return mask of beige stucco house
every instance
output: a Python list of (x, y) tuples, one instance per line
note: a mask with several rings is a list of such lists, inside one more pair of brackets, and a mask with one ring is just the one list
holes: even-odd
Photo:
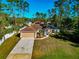
[(21, 38), (26, 37), (32, 37), (36, 38), (37, 36), (37, 32), (39, 32), (39, 31), (42, 27), (38, 24), (32, 24), (32, 25), (25, 28), (20, 31), (20, 36)]

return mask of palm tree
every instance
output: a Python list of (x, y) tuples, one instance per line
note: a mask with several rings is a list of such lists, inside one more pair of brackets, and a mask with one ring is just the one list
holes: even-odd
[(39, 12), (36, 12), (35, 16), (37, 17), (35, 18), (39, 18), (40, 14)]
[(24, 14), (27, 10), (28, 12), (29, 3), (25, 0), (21, 0), (17, 1), (17, 4), (16, 5), (19, 11), (18, 15), (21, 15), (21, 12), (24, 18)]
[(28, 12), (29, 7), (29, 3), (26, 1), (24, 1), (22, 9), (23, 9), (23, 17), (24, 15), (24, 14), (27, 10)]

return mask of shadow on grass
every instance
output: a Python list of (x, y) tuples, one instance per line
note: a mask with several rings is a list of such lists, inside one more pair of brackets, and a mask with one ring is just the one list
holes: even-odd
[(69, 38), (65, 36), (61, 35), (52, 35), (50, 36), (58, 39), (65, 40), (63, 41), (69, 40)]
[(76, 58), (74, 56), (70, 56), (65, 54), (62, 55), (62, 52), (61, 55), (56, 54), (54, 55), (50, 54), (52, 55), (45, 55), (38, 58), (39, 59), (71, 59)]
[(79, 44), (70, 44), (70, 45), (75, 47), (79, 47)]
[(19, 33), (15, 36), (20, 37), (20, 33)]
[(79, 47), (79, 37), (78, 36), (69, 34), (70, 35), (56, 35), (50, 36), (64, 41), (69, 41), (74, 43), (75, 44), (70, 44), (70, 45), (75, 47)]

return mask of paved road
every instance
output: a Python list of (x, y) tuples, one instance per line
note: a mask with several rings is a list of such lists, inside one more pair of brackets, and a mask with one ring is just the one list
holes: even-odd
[(8, 56), (7, 59), (31, 59), (33, 48), (34, 42), (34, 38), (33, 37), (31, 38), (23, 38), (19, 41), (11, 52)]

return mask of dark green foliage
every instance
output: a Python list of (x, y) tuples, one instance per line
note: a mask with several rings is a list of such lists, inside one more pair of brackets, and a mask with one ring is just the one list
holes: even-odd
[(61, 26), (67, 29), (71, 29), (72, 27), (72, 19), (67, 17), (68, 18), (63, 18), (61, 22)]
[[(71, 0), (73, 1), (69, 0), (58, 0), (54, 2), (54, 8), (48, 10), (49, 18), (49, 19), (51, 23), (52, 24), (56, 27), (60, 28), (60, 33), (55, 35), (50, 35), (52, 36), (59, 37), (57, 38), (62, 38), (66, 40), (68, 40), (79, 43), (79, 2), (78, 4), (79, 1), (77, 0)], [(72, 8), (71, 6), (72, 4)]]
[(2, 34), (0, 34), (0, 38), (1, 40), (4, 35)]
[(40, 12), (36, 12), (35, 17), (39, 19), (43, 19), (46, 18), (47, 15), (44, 13)]

